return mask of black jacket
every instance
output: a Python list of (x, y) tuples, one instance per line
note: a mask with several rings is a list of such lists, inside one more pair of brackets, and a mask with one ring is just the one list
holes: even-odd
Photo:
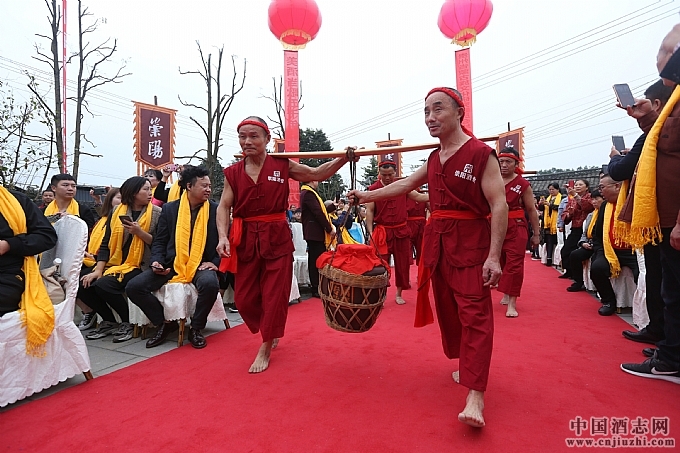
[(26, 217), (27, 233), (16, 235), (10, 227), (5, 217), (5, 213), (0, 211), (0, 239), (8, 242), (10, 249), (6, 254), (0, 256), (0, 273), (15, 273), (22, 268), (25, 256), (36, 255), (52, 248), (56, 245), (57, 237), (55, 230), (40, 210), (28, 197), (21, 193), (10, 191), (22, 207)]
[(634, 145), (626, 155), (616, 155), (611, 158), (608, 167), (608, 172), (612, 179), (616, 181), (622, 181), (631, 179), (637, 165), (647, 134), (642, 134), (636, 141)]
[(332, 229), (331, 223), (327, 219), (322, 210), (318, 199), (315, 194), (305, 189), (300, 192), (300, 206), (302, 214), (303, 236), (306, 241), (314, 241), (325, 242), (325, 232), (331, 233)]
[[(151, 256), (150, 263), (157, 262), (161, 264), (166, 268), (172, 267), (176, 256), (175, 241), (175, 233), (179, 210), (180, 199), (176, 201), (164, 204), (162, 210), (151, 247)], [(210, 201), (210, 208), (206, 242), (201, 262), (211, 262), (217, 266), (220, 264), (220, 258), (216, 249), (219, 241), (216, 223), (216, 217), (217, 203)]]

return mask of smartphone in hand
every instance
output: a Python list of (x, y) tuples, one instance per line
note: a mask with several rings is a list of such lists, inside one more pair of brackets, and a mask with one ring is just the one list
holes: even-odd
[(622, 152), (625, 148), (625, 142), (623, 137), (621, 136), (612, 136), (612, 141), (613, 145), (617, 151)]
[(628, 84), (614, 84), (613, 88), (618, 101), (622, 108), (631, 107), (635, 105), (635, 99), (632, 93)]
[(124, 223), (132, 223), (134, 222), (131, 216), (126, 215), (122, 215), (118, 218)]

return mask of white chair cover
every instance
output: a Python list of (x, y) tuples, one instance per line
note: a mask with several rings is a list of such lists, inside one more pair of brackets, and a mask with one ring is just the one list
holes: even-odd
[[(293, 236), (293, 241), (295, 249), (293, 254), (294, 258), (294, 268), (293, 266), (294, 275), (297, 280), (298, 284), (308, 286), (311, 284), (309, 278), (309, 267), (306, 241), (304, 240), (302, 228), (302, 224), (296, 222), (291, 224)], [(313, 262), (312, 265), (316, 265)]]
[(590, 277), (591, 260), (589, 259), (585, 261), (584, 260), (583, 271), (583, 275), (584, 285), (588, 291), (595, 291), (597, 290), (595, 286)]
[(556, 266), (561, 265), (561, 251), (564, 245), (564, 238), (568, 236), (571, 228), (570, 224), (565, 225), (565, 229), (564, 234), (558, 230), (557, 235), (557, 240), (558, 242), (555, 248), (553, 255), (553, 265)]
[[(169, 321), (189, 318), (195, 311), (198, 294), (193, 284), (175, 283), (167, 283), (153, 294), (157, 297), (164, 309), (165, 320)], [(222, 321), (227, 318), (222, 301), (222, 296), (218, 293), (217, 297), (207, 319), (208, 322)], [(144, 325), (151, 323), (139, 307), (130, 301), (128, 301), (130, 316), (130, 323), (138, 325)]]
[(631, 307), (633, 302), (633, 298), (637, 288), (633, 276), (632, 270), (627, 267), (623, 267), (619, 276), (610, 280), (617, 299), (617, 307), (622, 308), (627, 307)]
[(646, 268), (643, 254), (637, 252), (637, 256), (639, 269), (638, 285), (633, 297), (632, 310), (633, 322), (640, 330), (649, 324), (649, 318), (646, 305)]
[(43, 253), (41, 261), (43, 267), (50, 267), (55, 257), (62, 260), (60, 271), (63, 276), (67, 277), (66, 298), (64, 302), (54, 306), (55, 316), (55, 327), (45, 346), (46, 356), (39, 358), (27, 355), (25, 347), (26, 336), (25, 329), (21, 324), (19, 312), (9, 313), (0, 318), (0, 407), (13, 403), (74, 376), (90, 370), (90, 360), (83, 336), (73, 321), (76, 296), (78, 288), (80, 271), (88, 237), (88, 228), (83, 220), (70, 215), (53, 224), (59, 238), (55, 248)]
[(540, 260), (542, 264), (546, 264), (547, 262), (547, 248), (546, 244), (542, 244), (540, 245), (539, 246), (539, 252)]

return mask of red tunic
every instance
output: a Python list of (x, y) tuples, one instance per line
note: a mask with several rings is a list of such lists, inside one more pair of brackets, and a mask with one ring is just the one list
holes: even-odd
[[(410, 239), (410, 230), (407, 224), (407, 211), (406, 207), (408, 196), (405, 194), (399, 196), (386, 199), (375, 202), (374, 215), (374, 223), (385, 227), (388, 256), (382, 257), (389, 262), (389, 255), (393, 255), (394, 259), (395, 279), (395, 283), (398, 288), (406, 289), (410, 288), (409, 279), (409, 275), (410, 255), (409, 251)], [(374, 190), (385, 187), (379, 179), (377, 182), (369, 186), (368, 190)]]
[(522, 197), (527, 188), (530, 187), (530, 183), (518, 175), (505, 185), (506, 195), (506, 200), (509, 210), (509, 216), (507, 230), (501, 253), (501, 265), (503, 272), (498, 287), (499, 291), (510, 296), (520, 296), (523, 281), (525, 252), (528, 238), (528, 230), (524, 208), (522, 204)]
[(287, 316), (288, 302), (292, 280), (293, 246), (291, 231), (286, 220), (270, 221), (247, 221), (248, 218), (270, 214), (282, 213), (286, 211), (289, 192), (288, 179), (289, 160), (285, 159), (278, 159), (266, 156), (256, 184), (245, 171), (245, 159), (225, 169), (224, 174), (234, 194), (233, 216), (244, 218), (242, 240), (237, 249), (238, 271), (235, 275), (235, 302), (242, 318), (253, 334), (260, 331), (265, 342), (283, 336)]
[(493, 343), (493, 312), (489, 287), (483, 287), (482, 266), (488, 256), (490, 244), (490, 223), (487, 217), (490, 213), (490, 208), (481, 188), (482, 176), (491, 155), (495, 156), (495, 152), (481, 141), (472, 138), (441, 165), (440, 150), (433, 151), (428, 160), (428, 177), (431, 212), (450, 210), (470, 212), (480, 218), (465, 220), (431, 217), (425, 228), (423, 247), (423, 264), (432, 269), (432, 284), (444, 351), (448, 358), (460, 358), (460, 383), (468, 388), (480, 391), (486, 391)]

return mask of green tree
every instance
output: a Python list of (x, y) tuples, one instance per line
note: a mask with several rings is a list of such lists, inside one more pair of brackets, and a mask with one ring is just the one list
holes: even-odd
[[(300, 129), (300, 143), (299, 147), (301, 152), (320, 151), (327, 151), (332, 150), (331, 144), (324, 132), (320, 129)], [(320, 181), (318, 192), (322, 199), (327, 200), (334, 200), (345, 192), (347, 188), (341, 176), (336, 173), (332, 177), (325, 181)], [(300, 163), (313, 167), (317, 167), (322, 164), (330, 161), (333, 159), (322, 159), (310, 158), (308, 159), (300, 159)]]
[(376, 155), (370, 157), (369, 165), (363, 169), (362, 179), (358, 182), (366, 189), (376, 181), (378, 176), (378, 164)]

